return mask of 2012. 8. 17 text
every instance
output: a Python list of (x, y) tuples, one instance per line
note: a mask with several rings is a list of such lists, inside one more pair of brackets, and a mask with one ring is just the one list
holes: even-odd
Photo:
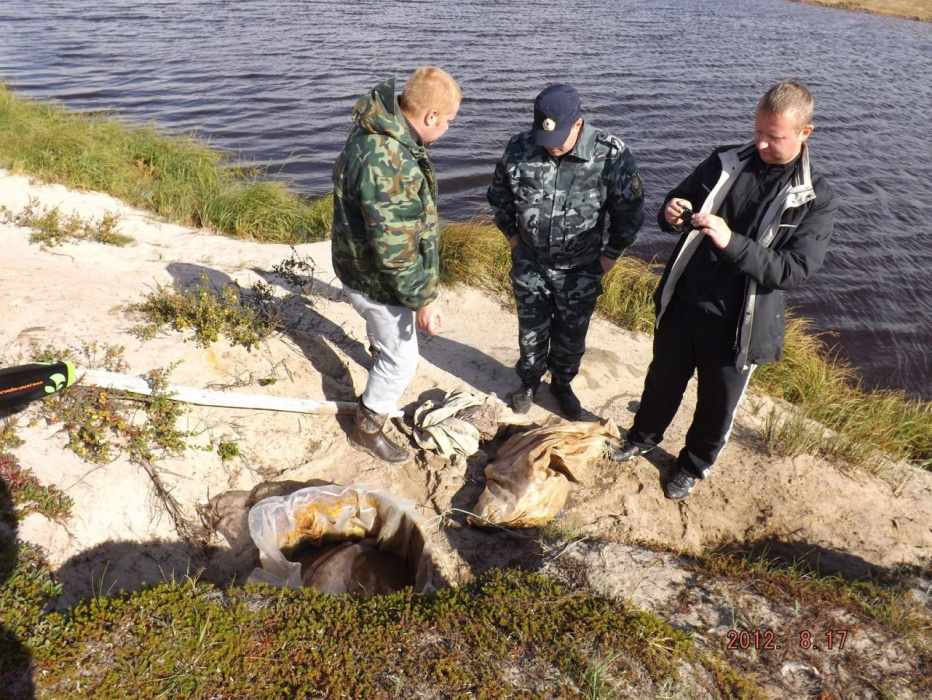
[(788, 648), (795, 648), (803, 650), (817, 649), (838, 650), (843, 650), (848, 636), (848, 629), (829, 630), (819, 633), (808, 630), (803, 630), (781, 634), (769, 629), (760, 630), (728, 630), (727, 634), (726, 649), (731, 651), (748, 650), (775, 651)]

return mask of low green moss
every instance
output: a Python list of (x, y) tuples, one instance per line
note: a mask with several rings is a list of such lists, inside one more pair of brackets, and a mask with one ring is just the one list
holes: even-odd
[[(413, 697), (428, 691), (448, 698), (575, 698), (586, 685), (595, 659), (601, 660), (599, 687), (605, 690), (636, 677), (644, 684), (659, 683), (676, 676), (679, 664), (693, 657), (691, 638), (655, 617), (593, 595), (569, 592), (542, 576), (514, 571), (491, 571), (465, 587), (419, 596), (408, 590), (384, 598), (333, 597), (307, 588), (297, 591), (258, 586), (223, 591), (192, 580), (86, 601), (64, 614), (43, 614), (39, 607), (48, 596), (48, 574), (14, 575), (7, 595), (23, 600), (16, 608), (0, 608), (0, 622), (27, 643), (33, 657), (33, 677), (41, 694), (54, 697), (79, 687), (84, 695), (103, 698), (212, 697), (354, 697), (367, 699)], [(542, 668), (546, 675), (533, 688), (522, 679), (512, 684), (516, 667)], [(22, 570), (41, 571), (41, 562), (26, 558)]]

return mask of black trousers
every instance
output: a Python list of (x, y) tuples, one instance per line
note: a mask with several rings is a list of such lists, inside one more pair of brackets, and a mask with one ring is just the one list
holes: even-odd
[(697, 406), (681, 452), (677, 459), (678, 468), (697, 478), (706, 478), (729, 437), (738, 405), (746, 390), (753, 367), (741, 372), (734, 367), (737, 320), (707, 315), (674, 298), (666, 310), (655, 333), (653, 344), (653, 358), (649, 367), (639, 409), (627, 437), (630, 442), (642, 448), (654, 447), (662, 442), (665, 432), (679, 409), (685, 389), (693, 373), (697, 373)]

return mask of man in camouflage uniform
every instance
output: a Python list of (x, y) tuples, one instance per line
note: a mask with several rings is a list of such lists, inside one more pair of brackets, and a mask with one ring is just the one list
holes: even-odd
[(407, 460), (408, 451), (384, 435), (385, 422), (414, 375), (419, 357), (416, 328), (434, 336), (442, 326), (443, 314), (437, 302), (439, 266), (439, 226), (436, 203), (437, 191), (435, 173), (426, 148), (444, 134), (458, 111), (462, 93), (450, 75), (435, 67), (419, 68), (406, 83), (401, 95), (396, 98), (394, 77), (381, 83), (358, 101), (353, 112), (354, 125), (333, 168), (334, 200), (332, 255), (334, 269), (355, 309), (365, 320), (370, 349), (376, 358), (363, 393), (359, 398), (354, 427), (348, 438), (353, 446), (389, 463)]
[[(575, 421), (582, 416), (582, 408), (570, 385), (579, 370), (589, 322), (602, 289), (601, 276), (613, 267), (618, 257), (634, 240), (644, 220), (642, 186), (635, 159), (622, 141), (583, 120), (578, 92), (568, 85), (556, 84), (542, 91), (535, 100), (533, 128), (511, 138), (496, 168), (487, 197), (493, 211), (495, 224), (505, 234), (511, 248), (512, 264), (511, 276), (518, 313), (520, 359), (515, 366), (522, 385), (511, 397), (515, 412), (528, 412), (545, 371), (551, 371), (551, 389), (566, 416)], [(607, 240), (603, 240), (606, 214), (609, 220)]]

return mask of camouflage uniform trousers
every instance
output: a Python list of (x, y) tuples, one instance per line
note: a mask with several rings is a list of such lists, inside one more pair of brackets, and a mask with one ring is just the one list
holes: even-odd
[(511, 276), (519, 319), (519, 340), (520, 358), (515, 368), (523, 385), (537, 389), (546, 370), (550, 371), (553, 379), (567, 384), (577, 375), (585, 348), (585, 340), (591, 316), (602, 289), (601, 279), (603, 272), (599, 259), (583, 267), (570, 270), (552, 269), (528, 257), (520, 243), (513, 252)]

